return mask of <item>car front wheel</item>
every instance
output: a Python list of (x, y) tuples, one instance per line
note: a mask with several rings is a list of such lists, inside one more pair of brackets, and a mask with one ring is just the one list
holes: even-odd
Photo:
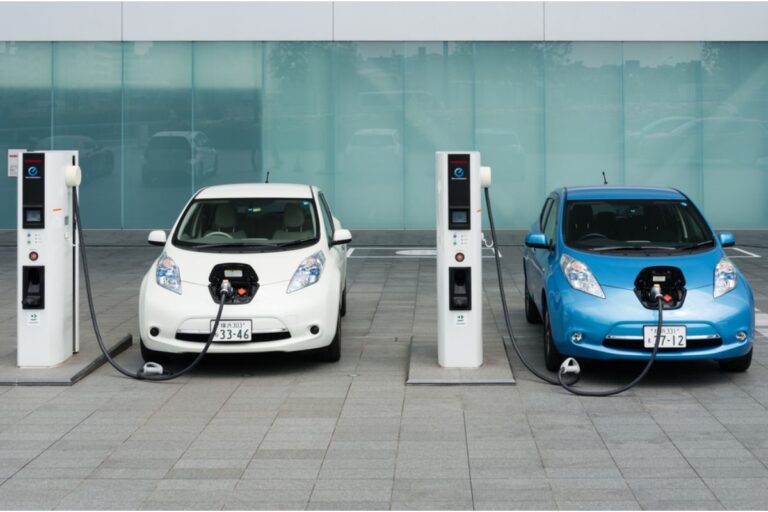
[(558, 350), (556, 347), (552, 336), (550, 315), (548, 310), (545, 306), (544, 313), (544, 344), (545, 366), (550, 371), (558, 371), (565, 358)]
[(169, 362), (171, 358), (170, 354), (153, 350), (147, 348), (142, 339), (140, 339), (140, 348), (142, 359), (146, 362), (153, 362), (161, 364), (164, 364)]
[(752, 348), (746, 355), (739, 357), (730, 359), (718, 360), (721, 370), (731, 372), (744, 372), (748, 370), (751, 365), (752, 355)]
[(340, 314), (337, 320), (337, 327), (336, 332), (332, 341), (328, 346), (317, 350), (315, 353), (316, 360), (324, 362), (336, 362), (340, 360), (341, 350), (342, 323)]

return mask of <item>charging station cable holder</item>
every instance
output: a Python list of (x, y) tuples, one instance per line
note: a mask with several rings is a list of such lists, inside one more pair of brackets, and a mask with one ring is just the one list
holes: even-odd
[(66, 186), (70, 188), (79, 187), (81, 183), (82, 179), (82, 175), (81, 168), (77, 165), (67, 165), (64, 170), (64, 181)]

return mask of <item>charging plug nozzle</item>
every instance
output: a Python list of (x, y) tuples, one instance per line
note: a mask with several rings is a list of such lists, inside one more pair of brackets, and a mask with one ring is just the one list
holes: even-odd
[(220, 286), (219, 295), (223, 294), (227, 297), (232, 297), (234, 294), (234, 289), (228, 279), (223, 279)]
[(654, 302), (658, 302), (662, 300), (664, 300), (664, 295), (661, 290), (661, 285), (659, 284), (654, 284), (651, 289), (651, 297)]

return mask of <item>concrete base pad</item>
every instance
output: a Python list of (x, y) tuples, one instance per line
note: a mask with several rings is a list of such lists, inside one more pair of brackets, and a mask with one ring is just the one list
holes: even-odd
[[(92, 372), (105, 363), (106, 359), (100, 350), (95, 339), (90, 336), (81, 340), (80, 351), (57, 367), (36, 369), (20, 368), (16, 367), (16, 354), (15, 350), (0, 359), (0, 385), (21, 386), (61, 385), (66, 386), (72, 385)], [(110, 345), (108, 340), (105, 340), (112, 357), (132, 346), (132, 338), (131, 334), (126, 334)]]
[(411, 340), (409, 367), (406, 383), (413, 385), (421, 384), (440, 385), (507, 385), (515, 383), (503, 340), (493, 338), (484, 340), (484, 363), (480, 368), (457, 369), (449, 369), (440, 367), (437, 359), (437, 339), (428, 337), (415, 337)]

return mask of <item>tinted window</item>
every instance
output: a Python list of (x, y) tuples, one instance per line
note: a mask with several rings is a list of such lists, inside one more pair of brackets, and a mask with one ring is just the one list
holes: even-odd
[(548, 243), (553, 244), (555, 236), (555, 231), (557, 224), (557, 219), (559, 211), (559, 202), (556, 198), (551, 200), (551, 206), (544, 225), (543, 231), (547, 239)]
[(323, 211), (323, 219), (327, 236), (329, 241), (332, 240), (335, 229), (333, 222), (333, 217), (324, 195), (321, 192), (319, 195), (322, 209)]
[(700, 213), (689, 201), (671, 200), (584, 200), (586, 201), (567, 201), (564, 219), (564, 233), (566, 244), (574, 248), (597, 251), (615, 251), (644, 249), (665, 251), (674, 250), (705, 248), (713, 244), (712, 235)]
[(539, 218), (539, 227), (543, 232), (545, 222), (550, 208), (552, 203), (552, 198), (547, 198), (542, 208)]

